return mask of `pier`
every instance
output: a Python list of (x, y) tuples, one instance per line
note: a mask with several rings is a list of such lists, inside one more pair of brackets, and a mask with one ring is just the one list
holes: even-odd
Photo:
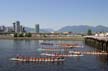
[(85, 44), (92, 46), (101, 51), (103, 51), (108, 52), (108, 37), (102, 37), (90, 36), (86, 36), (85, 39)]

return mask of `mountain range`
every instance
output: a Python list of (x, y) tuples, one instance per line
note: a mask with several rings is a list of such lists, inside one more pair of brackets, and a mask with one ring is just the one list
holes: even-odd
[(68, 32), (66, 31), (71, 32), (84, 33), (88, 31), (88, 29), (91, 29), (93, 33), (94, 32), (108, 32), (108, 27), (107, 27), (100, 25), (93, 27), (95, 26), (82, 25), (78, 25), (80, 26), (66, 26), (58, 30), (60, 32)]
[[(96, 26), (92, 26), (84, 25), (81, 25), (77, 26), (65, 26), (60, 29), (55, 31), (56, 30), (50, 29), (40, 29), (40, 32), (72, 32), (81, 33), (85, 33), (89, 30), (87, 29), (91, 29), (93, 33), (94, 32), (108, 32), (108, 27), (100, 25)], [(35, 32), (35, 29), (26, 27), (25, 30), (28, 32)]]
[[(48, 29), (50, 28), (46, 29), (48, 28), (44, 29), (40, 29), (41, 34), (42, 33), (47, 33), (55, 31), (52, 29)], [(31, 33), (35, 32), (35, 29), (33, 28), (25, 27), (25, 30), (28, 32), (33, 32)]]

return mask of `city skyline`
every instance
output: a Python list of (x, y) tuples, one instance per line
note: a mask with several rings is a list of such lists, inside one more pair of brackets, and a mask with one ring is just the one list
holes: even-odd
[(57, 30), (61, 28), (61, 27), (75, 25), (87, 25), (94, 26), (101, 25), (108, 26), (107, 23), (108, 23), (107, 18), (108, 20), (108, 9), (107, 11), (108, 4), (107, 6), (108, 1), (106, 0), (0, 0), (0, 10), (1, 8), (0, 17), (0, 25), (4, 25), (11, 26), (13, 22), (17, 20), (21, 21), (21, 24), (25, 26), (34, 27), (35, 24), (40, 24), (41, 26), (39, 27), (44, 28), (51, 28), (55, 30)]

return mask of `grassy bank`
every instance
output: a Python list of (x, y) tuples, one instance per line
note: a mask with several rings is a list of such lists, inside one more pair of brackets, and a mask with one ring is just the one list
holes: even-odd
[(4, 37), (0, 37), (0, 39), (3, 39), (7, 40), (5, 39), (10, 40), (77, 40), (75, 41), (79, 40), (83, 40), (85, 39), (81, 36), (77, 36), (65, 37), (41, 37), (43, 36), (39, 37), (12, 37), (6, 36)]

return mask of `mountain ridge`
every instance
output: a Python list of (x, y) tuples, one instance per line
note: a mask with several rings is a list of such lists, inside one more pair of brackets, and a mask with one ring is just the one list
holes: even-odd
[[(90, 29), (94, 32), (108, 32), (108, 27), (100, 25), (95, 26), (81, 25), (75, 26), (77, 25), (72, 25), (74, 26), (65, 26), (60, 29), (55, 31), (55, 30), (47, 28), (45, 29), (40, 29), (40, 32), (46, 33), (53, 32), (72, 32), (81, 33), (85, 33), (89, 30), (87, 29)], [(25, 30), (28, 32), (35, 32), (35, 29), (33, 28), (25, 27)]]
[(78, 26), (67, 26), (63, 27), (57, 31), (60, 32), (74, 32), (81, 33), (85, 33), (89, 30), (87, 29), (90, 29), (94, 32), (108, 32), (108, 27), (100, 25), (96, 26), (92, 26), (84, 25), (80, 25)]

